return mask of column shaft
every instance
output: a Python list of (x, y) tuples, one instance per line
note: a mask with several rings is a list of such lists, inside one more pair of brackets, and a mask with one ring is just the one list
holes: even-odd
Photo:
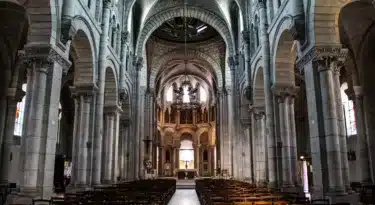
[(104, 160), (102, 165), (103, 171), (103, 183), (107, 184), (111, 184), (112, 182), (112, 177), (113, 171), (112, 173), (113, 165), (113, 145), (114, 135), (115, 117), (115, 113), (106, 113), (105, 116), (105, 124), (106, 122), (105, 131), (103, 152), (104, 156), (103, 158)]
[(288, 105), (289, 113), (289, 132), (290, 146), (291, 152), (290, 150), (291, 156), (290, 158), (291, 162), (291, 169), (292, 181), (294, 185), (298, 185), (299, 181), (297, 171), (298, 173), (298, 167), (297, 162), (298, 158), (297, 153), (297, 147), (296, 132), (295, 119), (294, 102), (294, 98), (296, 98), (292, 95), (293, 96), (288, 96), (288, 101), (289, 107)]
[(92, 184), (97, 185), (101, 184), (102, 162), (102, 154), (103, 132), (104, 134), (103, 127), (103, 113), (105, 81), (106, 63), (107, 51), (109, 24), (110, 12), (111, 2), (108, 0), (103, 0), (103, 6), (102, 33), (100, 37), (100, 43), (99, 48), (100, 46), (99, 52), (100, 50), (99, 59), (99, 91), (97, 96), (96, 113), (96, 126), (94, 143), (93, 148), (94, 151), (93, 160)]
[(340, 146), (340, 139), (339, 132), (338, 128), (337, 105), (335, 94), (333, 74), (331, 65), (327, 65), (325, 61), (325, 64), (320, 64), (319, 68), (320, 83), (322, 99), (323, 113), (325, 128), (325, 137), (327, 157), (327, 170), (329, 179), (328, 184), (328, 193), (338, 193), (345, 192), (343, 181), (342, 172), (342, 164)]
[(370, 183), (372, 181), (371, 178), (371, 174), (369, 162), (368, 141), (366, 133), (365, 118), (364, 113), (363, 98), (363, 94), (362, 87), (358, 86), (354, 86), (355, 98), (355, 114), (357, 130), (358, 139), (357, 142), (358, 158), (357, 165), (357, 174), (359, 174), (360, 178), (360, 182), (366, 183)]
[(336, 103), (337, 121), (338, 130), (340, 146), (341, 153), (340, 155), (341, 159), (343, 183), (347, 191), (351, 190), (350, 183), (349, 168), (348, 161), (346, 135), (344, 113), (343, 114), (344, 111), (342, 103), (341, 93), (340, 74), (340, 68), (336, 66), (335, 71), (334, 69), (333, 83)]
[(46, 86), (47, 76), (47, 69), (49, 65), (41, 64), (44, 62), (36, 62), (35, 68), (29, 68), (33, 70), (35, 79), (34, 77), (32, 98), (30, 102), (31, 111), (29, 120), (24, 123), (28, 124), (27, 129), (24, 136), (26, 146), (23, 147), (25, 151), (23, 177), (22, 190), (25, 192), (34, 191), (38, 191), (36, 187), (40, 186), (38, 179), (38, 174), (39, 168), (38, 168), (40, 156), (42, 136), (43, 116), (43, 111), (45, 103)]

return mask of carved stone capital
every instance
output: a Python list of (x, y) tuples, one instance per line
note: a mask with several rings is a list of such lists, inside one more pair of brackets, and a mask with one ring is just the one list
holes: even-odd
[(129, 32), (127, 31), (125, 31), (121, 33), (121, 43), (124, 44), (128, 44), (129, 42)]
[(143, 57), (140, 57), (134, 56), (133, 61), (133, 65), (137, 71), (140, 71), (142, 69), (143, 65)]
[(124, 88), (120, 88), (122, 89), (119, 89), (119, 99), (122, 103), (126, 102), (129, 98), (129, 95), (128, 94)]
[(107, 115), (112, 115), (110, 116), (114, 115), (113, 116), (117, 114), (117, 113), (121, 113), (122, 112), (121, 107), (120, 107), (117, 105), (107, 105), (109, 106), (105, 106), (103, 110), (103, 112)]
[(72, 97), (77, 98), (81, 96), (84, 96), (85, 101), (87, 101), (88, 102), (92, 97), (93, 96), (97, 93), (99, 89), (98, 88), (95, 84), (78, 84), (74, 86), (70, 86), (69, 88), (72, 94)]
[(236, 55), (237, 56), (232, 56), (228, 57), (228, 63), (231, 70), (235, 69), (235, 68), (238, 64), (238, 56)]
[(54, 63), (58, 63), (62, 68), (63, 69), (63, 73), (67, 73), (67, 72), (71, 65), (71, 63), (65, 56), (55, 49), (49, 45), (26, 45), (24, 49), (25, 53), (25, 57), (24, 58), (29, 68), (32, 68), (41, 69), (47, 73), (49, 69), (53, 69), (53, 65)]
[(112, 0), (103, 0), (103, 8), (110, 8), (114, 5), (113, 4)]
[(278, 103), (284, 103), (286, 99), (287, 100), (291, 98), (294, 99), (297, 95), (299, 91), (299, 87), (293, 85), (287, 84), (276, 84), (271, 88), (273, 93), (276, 97)]
[(341, 47), (343, 46), (340, 45), (336, 46), (316, 46), (312, 47), (301, 59), (296, 62), (297, 67), (302, 74), (304, 73), (304, 66), (308, 63), (312, 61), (314, 62), (315, 61), (319, 62), (322, 66), (328, 67), (329, 63), (333, 61), (343, 62), (346, 58), (348, 55), (348, 49), (343, 48)]
[(250, 32), (247, 30), (243, 30), (241, 34), (242, 40), (244, 44), (250, 44)]

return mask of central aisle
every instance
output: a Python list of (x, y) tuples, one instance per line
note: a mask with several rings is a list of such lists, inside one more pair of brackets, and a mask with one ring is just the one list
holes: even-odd
[(168, 204), (169, 205), (200, 205), (195, 189), (176, 189), (176, 191), (172, 198)]

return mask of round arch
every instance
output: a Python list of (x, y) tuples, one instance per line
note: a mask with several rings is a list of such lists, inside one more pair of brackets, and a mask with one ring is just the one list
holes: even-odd
[[(351, 0), (333, 0), (329, 1), (311, 1), (312, 6), (308, 5), (305, 7), (308, 9), (307, 14), (313, 15), (309, 17), (312, 21), (306, 20), (306, 22), (312, 22), (312, 29), (314, 32), (319, 31), (319, 34), (314, 34), (309, 38), (313, 38), (314, 43), (319, 45), (323, 44), (334, 45), (340, 45), (340, 39), (338, 25), (338, 18), (341, 8), (348, 4), (352, 2)], [(335, 25), (335, 29), (326, 29), (327, 27)], [(312, 9), (314, 11), (309, 11)]]
[(71, 46), (72, 51), (74, 48), (75, 59), (74, 63), (75, 63), (74, 77), (73, 82), (74, 85), (79, 84), (93, 84), (95, 81), (95, 75), (96, 71), (95, 64), (96, 53), (95, 42), (92, 31), (88, 28), (87, 21), (80, 17), (78, 17), (73, 20), (73, 24), (76, 29), (76, 31), (73, 35)]
[(113, 67), (112, 66), (108, 66), (106, 69), (105, 75), (105, 79), (104, 98), (104, 105), (107, 106), (117, 106), (118, 104), (118, 93), (117, 84), (116, 73)]
[[(142, 56), (147, 40), (152, 33), (166, 21), (173, 18), (177, 17), (182, 16), (184, 8), (183, 6), (178, 6), (180, 7), (175, 7), (156, 14), (145, 22), (144, 26), (141, 29), (140, 35), (138, 37), (136, 45), (136, 53), (135, 51), (136, 56)], [(234, 43), (233, 38), (229, 29), (225, 21), (220, 18), (216, 15), (208, 11), (201, 8), (193, 7), (188, 7), (187, 9), (186, 16), (189, 17), (198, 19), (210, 25), (217, 30), (224, 40), (228, 49), (230, 55), (234, 55), (235, 52), (234, 47)]]
[(264, 82), (263, 71), (263, 67), (258, 66), (256, 70), (254, 76), (253, 85), (252, 100), (253, 100), (252, 104), (255, 106), (263, 106), (265, 102), (264, 89)]
[(29, 17), (29, 28), (40, 28), (38, 29), (29, 29), (28, 32), (27, 43), (34, 43), (36, 42), (44, 44), (55, 44), (58, 38), (53, 38), (59, 35), (58, 29), (58, 25), (60, 24), (60, 20), (58, 18), (60, 15), (59, 4), (59, 0), (29, 0), (23, 5), (26, 9)]
[(203, 52), (196, 50), (187, 50), (186, 54), (185, 56), (185, 52), (184, 52), (179, 49), (166, 53), (161, 59), (160, 59), (156, 62), (150, 73), (150, 86), (151, 88), (155, 88), (155, 82), (157, 75), (162, 68), (163, 65), (174, 59), (179, 58), (197, 59), (202, 60), (212, 66), (215, 74), (216, 80), (218, 87), (222, 87), (223, 85), (223, 77), (222, 72), (220, 68), (220, 65), (210, 56)]
[(277, 39), (273, 49), (275, 51), (273, 52), (274, 58), (273, 56), (274, 61), (272, 66), (273, 70), (272, 74), (273, 80), (272, 79), (273, 84), (280, 84), (295, 85), (295, 64), (297, 53), (296, 48), (293, 37), (289, 31), (289, 30), (285, 29), (280, 32), (276, 39)]

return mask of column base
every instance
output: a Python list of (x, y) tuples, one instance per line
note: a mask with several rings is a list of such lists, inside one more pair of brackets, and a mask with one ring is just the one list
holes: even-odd
[(334, 193), (333, 194), (327, 193), (326, 196), (330, 201), (331, 204), (338, 203), (347, 203), (349, 202), (351, 204), (359, 204), (359, 199), (360, 201), (359, 194), (355, 193), (352, 194), (338, 195)]

